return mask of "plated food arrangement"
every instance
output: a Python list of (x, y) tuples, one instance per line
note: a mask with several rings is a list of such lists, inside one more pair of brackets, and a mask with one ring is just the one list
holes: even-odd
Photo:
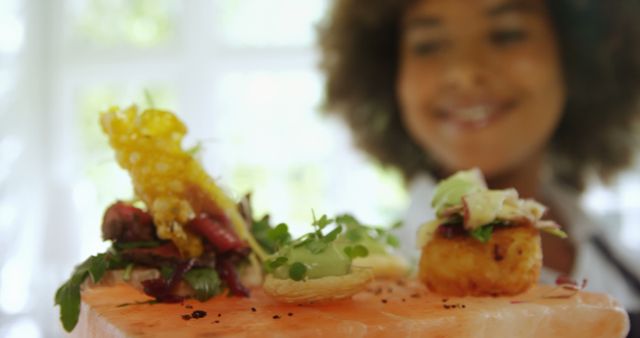
[(423, 225), (419, 232), (419, 245), (422, 249), (420, 264), (420, 278), (431, 291), (452, 296), (486, 296), (513, 295), (524, 292), (537, 283), (542, 265), (542, 254), (539, 231), (545, 231), (566, 239), (566, 235), (555, 222), (542, 219), (546, 208), (536, 201), (529, 199), (520, 199), (515, 189), (497, 190), (488, 189), (480, 171), (476, 169), (457, 173), (442, 181), (436, 188), (432, 206), (435, 210), (437, 218)]
[[(432, 204), (438, 217), (422, 226), (417, 237), (422, 253), (415, 278), (408, 262), (394, 251), (399, 241), (386, 229), (362, 224), (354, 217), (346, 214), (333, 217), (312, 214), (309, 233), (297, 238), (292, 237), (286, 224), (271, 224), (269, 217), (254, 219), (249, 198), (234, 202), (204, 170), (191, 150), (181, 148), (187, 128), (172, 112), (156, 109), (140, 110), (133, 105), (126, 109), (112, 108), (101, 114), (100, 123), (115, 152), (118, 163), (129, 172), (134, 186), (135, 200), (114, 202), (105, 212), (102, 225), (103, 239), (113, 243), (106, 252), (91, 257), (76, 267), (70, 279), (56, 291), (55, 303), (60, 306), (60, 319), (66, 331), (73, 331), (80, 319), (83, 330), (92, 325), (85, 312), (107, 306), (112, 316), (120, 306), (129, 319), (137, 317), (131, 310), (137, 306), (147, 306), (143, 311), (169, 314), (197, 299), (208, 309), (226, 309), (238, 315), (245, 306), (255, 313), (257, 305), (286, 312), (286, 316), (317, 314), (317, 324), (329, 327), (309, 331), (297, 326), (275, 328), (284, 336), (338, 334), (349, 325), (353, 336), (388, 335), (393, 327), (420, 323), (412, 333), (436, 334), (428, 328), (451, 329), (449, 325), (439, 326), (435, 323), (443, 318), (440, 310), (475, 308), (464, 314), (453, 314), (461, 323), (480, 319), (482, 313), (503, 313), (495, 305), (564, 300), (579, 312), (583, 304), (575, 299), (592, 299), (575, 283), (560, 279), (559, 286), (536, 288), (542, 258), (539, 231), (547, 231), (561, 237), (567, 237), (558, 225), (543, 219), (545, 207), (532, 200), (519, 199), (516, 190), (489, 190), (477, 169), (458, 173), (438, 184)], [(628, 322), (610, 320), (623, 312), (616, 302), (603, 295), (593, 298), (591, 311), (584, 312), (597, 322), (608, 321), (607, 333), (628, 331)], [(249, 324), (239, 315), (236, 328), (247, 334), (254, 330), (269, 330), (272, 324), (257, 322)], [(555, 312), (551, 308), (544, 312), (530, 312), (541, 318)], [(114, 295), (126, 295), (121, 304), (114, 304)], [(225, 336), (244, 336), (232, 331), (218, 331)], [(124, 284), (129, 284), (139, 291), (125, 291)], [(176, 304), (170, 310), (157, 303)], [(337, 328), (330, 328), (330, 321), (339, 324)], [(194, 311), (190, 318), (204, 316)], [(322, 319), (335, 315), (332, 321)], [(525, 297), (518, 301), (512, 297)]]

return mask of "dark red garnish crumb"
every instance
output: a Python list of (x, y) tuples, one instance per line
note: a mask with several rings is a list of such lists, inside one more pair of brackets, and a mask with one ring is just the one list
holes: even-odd
[(180, 317), (184, 320), (190, 320), (192, 318), (191, 315), (187, 314), (185, 314)]
[(205, 311), (201, 310), (196, 310), (192, 312), (191, 316), (195, 319), (203, 318), (206, 317), (207, 313)]
[(466, 308), (466, 305), (462, 304), (461, 306), (462, 308)]
[(251, 310), (252, 312), (256, 312), (257, 311), (255, 307), (252, 307)]
[(445, 304), (443, 306), (444, 309), (448, 309), (451, 307), (449, 305)]
[(291, 313), (288, 313), (288, 316), (293, 316), (293, 313), (289, 312)]
[(494, 260), (496, 261), (500, 261), (504, 259), (504, 255), (501, 251), (500, 247), (496, 244), (494, 244), (493, 254), (494, 256)]
[(443, 303), (448, 301), (448, 299), (447, 298), (443, 298), (442, 301)]
[(387, 300), (386, 299), (382, 299), (381, 302), (386, 304), (387, 302)]
[(217, 316), (220, 317), (223, 315), (220, 313), (219, 312)]
[(404, 298), (402, 298), (402, 302), (405, 302), (407, 300)]
[(275, 315), (274, 314), (273, 319), (280, 319), (280, 316), (279, 315)]
[(415, 293), (410, 296), (413, 298), (418, 298), (421, 296), (417, 293)]
[(219, 320), (216, 320), (213, 322), (217, 324), (221, 322)]

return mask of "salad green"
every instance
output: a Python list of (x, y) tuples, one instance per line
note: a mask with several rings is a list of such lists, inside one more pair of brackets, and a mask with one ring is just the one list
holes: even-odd
[(265, 217), (252, 227), (261, 233), (253, 232), (257, 240), (265, 245), (272, 254), (264, 265), (267, 272), (279, 279), (292, 279), (297, 281), (320, 278), (330, 276), (342, 276), (351, 272), (351, 264), (354, 259), (372, 254), (387, 254), (390, 247), (396, 247), (399, 243), (398, 239), (385, 229), (363, 225), (354, 216), (347, 214), (343, 214), (332, 219), (324, 215), (317, 219), (314, 213), (312, 224), (313, 230), (296, 239), (292, 239), (286, 224), (282, 223), (270, 228)]
[(466, 171), (461, 171), (440, 182), (436, 187), (432, 202), (437, 218), (436, 220), (424, 224), (420, 229), (418, 241), (421, 246), (427, 243), (437, 231), (441, 231), (446, 236), (452, 236), (458, 233), (465, 233), (481, 242), (485, 243), (490, 240), (494, 230), (499, 227), (527, 224), (541, 230), (562, 238), (566, 238), (566, 233), (560, 229), (559, 225), (552, 221), (542, 219), (546, 211), (546, 207), (531, 199), (521, 199), (515, 189), (493, 190), (489, 189), (481, 173), (477, 168)]
[[(66, 332), (71, 332), (78, 323), (81, 302), (80, 291), (82, 286), (89, 277), (93, 283), (99, 283), (107, 271), (111, 270), (124, 269), (123, 280), (129, 280), (134, 263), (123, 258), (121, 254), (122, 250), (134, 248), (148, 248), (161, 245), (160, 241), (144, 242), (114, 243), (107, 251), (90, 257), (76, 267), (71, 276), (64, 284), (57, 289), (54, 299), (55, 305), (60, 305), (60, 319)], [(222, 292), (221, 281), (215, 269), (211, 268), (195, 268), (185, 273), (184, 279), (194, 290), (196, 299), (204, 301)], [(161, 270), (162, 277), (166, 280), (172, 275), (173, 269), (164, 265)]]

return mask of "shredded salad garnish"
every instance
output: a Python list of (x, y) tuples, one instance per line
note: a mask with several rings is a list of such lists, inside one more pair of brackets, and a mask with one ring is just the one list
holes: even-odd
[(562, 238), (567, 237), (565, 233), (555, 221), (542, 219), (547, 210), (545, 206), (534, 200), (520, 198), (518, 192), (514, 189), (493, 190), (488, 188), (484, 178), (479, 169), (475, 168), (470, 170), (459, 172), (440, 182), (436, 187), (431, 206), (435, 209), (437, 220), (424, 224), (419, 232), (419, 247), (427, 243), (437, 231), (446, 236), (451, 236), (458, 233), (465, 233), (482, 242), (488, 241), (496, 227), (519, 225), (529, 225)]
[[(324, 269), (320, 265), (336, 265), (345, 264), (346, 269), (331, 269), (333, 274), (337, 271), (347, 272), (352, 260), (361, 257), (366, 257), (371, 253), (386, 253), (385, 249), (399, 246), (399, 240), (386, 229), (362, 224), (353, 215), (343, 214), (332, 219), (322, 214), (318, 219), (312, 211), (313, 219), (311, 225), (314, 230), (295, 239), (291, 235), (287, 224), (281, 223), (274, 227), (270, 226), (268, 216), (253, 224), (257, 239), (272, 255), (265, 261), (264, 268), (269, 273), (274, 273), (279, 269), (287, 269), (286, 275), (289, 279), (300, 281), (309, 278), (316, 278), (324, 273), (313, 273), (312, 269)], [(323, 255), (330, 255), (331, 259), (318, 259)]]

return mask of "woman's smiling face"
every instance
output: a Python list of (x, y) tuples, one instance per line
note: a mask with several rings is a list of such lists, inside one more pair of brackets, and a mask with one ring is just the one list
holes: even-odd
[(478, 166), (489, 177), (499, 175), (524, 165), (541, 154), (561, 116), (565, 101), (565, 91), (560, 58), (554, 32), (544, 0), (419, 0), (404, 13), (402, 23), (397, 91), (403, 122), (412, 138), (448, 172)]

